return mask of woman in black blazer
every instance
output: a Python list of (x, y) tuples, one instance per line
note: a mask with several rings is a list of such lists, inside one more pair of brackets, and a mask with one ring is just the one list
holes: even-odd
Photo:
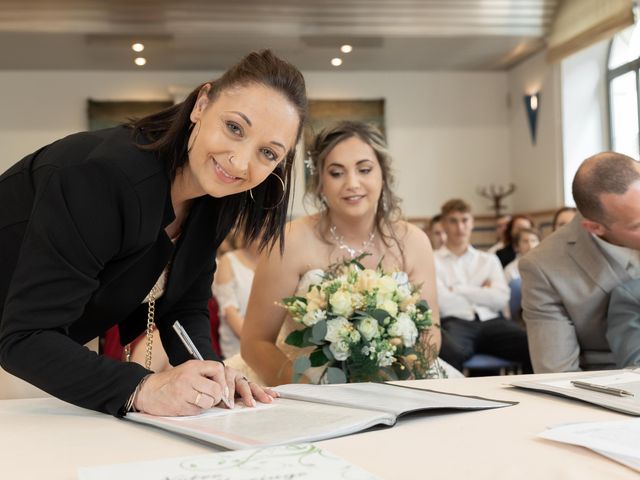
[[(0, 176), (0, 364), (9, 372), (70, 403), (119, 416), (132, 409), (159, 415), (192, 415), (238, 393), (246, 405), (255, 405), (255, 399), (268, 403), (275, 394), (247, 381), (237, 372), (223, 365), (212, 350), (207, 308), (217, 247), (234, 225), (250, 239), (260, 239), (261, 248), (271, 248), (282, 239), (291, 183), (291, 168), (306, 113), (305, 81), (297, 69), (268, 51), (251, 53), (219, 78), (194, 90), (183, 103), (125, 126), (70, 135), (27, 156)], [(82, 345), (118, 323), (124, 345), (156, 323), (171, 364), (177, 367), (156, 374), (140, 365), (112, 360), (89, 351)], [(171, 327), (178, 319), (206, 361), (194, 361)]]

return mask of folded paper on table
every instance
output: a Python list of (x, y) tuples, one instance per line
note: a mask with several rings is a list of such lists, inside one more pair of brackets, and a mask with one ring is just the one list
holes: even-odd
[[(565, 377), (561, 380), (517, 381), (512, 381), (511, 385), (522, 388), (536, 390), (572, 398), (604, 407), (613, 410), (632, 415), (640, 415), (640, 369), (624, 369), (595, 372), (590, 372), (589, 376), (583, 374)], [(634, 396), (620, 396), (577, 387), (572, 384), (573, 379), (606, 387), (612, 387), (630, 392)]]
[(297, 444), (299, 445), (282, 446), (232, 452), (225, 452), (187, 457), (79, 468), (79, 480), (220, 480), (281, 480), (290, 479), (319, 480), (334, 479), (357, 480), (373, 480), (377, 478), (360, 468), (312, 444)]
[(558, 426), (541, 433), (537, 436), (547, 439), (588, 448), (602, 455), (617, 461), (640, 472), (640, 419), (618, 421), (578, 423)]
[(398, 417), (411, 412), (441, 410), (478, 410), (510, 406), (516, 403), (418, 389), (396, 384), (355, 383), (338, 385), (284, 385), (274, 388), (282, 395), (273, 404), (254, 408), (238, 406), (232, 410), (216, 408), (201, 415), (187, 418), (175, 417), (161, 417), (139, 413), (128, 413), (125, 418), (137, 422), (151, 425), (234, 450), (322, 440), (354, 433), (379, 425), (393, 426)]

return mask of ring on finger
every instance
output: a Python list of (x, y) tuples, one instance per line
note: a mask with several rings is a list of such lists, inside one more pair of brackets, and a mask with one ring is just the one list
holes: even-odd
[(197, 393), (195, 400), (193, 403), (194, 405), (199, 407), (199, 402), (203, 394), (201, 393), (203, 392), (196, 391)]

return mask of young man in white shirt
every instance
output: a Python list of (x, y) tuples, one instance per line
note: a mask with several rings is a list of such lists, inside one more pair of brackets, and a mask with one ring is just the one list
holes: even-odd
[(464, 362), (476, 353), (490, 354), (520, 363), (525, 374), (531, 372), (526, 333), (520, 326), (505, 319), (501, 312), (508, 302), (510, 293), (498, 258), (494, 255), (477, 250), (470, 245), (473, 222), (470, 205), (460, 199), (454, 199), (445, 203), (441, 210), (443, 226), (447, 235), (445, 246), (435, 252), (435, 261), (443, 340), (440, 356), (455, 367), (462, 371)]

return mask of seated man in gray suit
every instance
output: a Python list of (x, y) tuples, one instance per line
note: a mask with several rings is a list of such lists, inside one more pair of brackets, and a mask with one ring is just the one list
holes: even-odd
[(615, 152), (603, 152), (585, 160), (578, 170), (573, 182), (573, 196), (579, 212), (571, 223), (558, 230), (520, 260), (520, 271), (522, 278), (523, 316), (527, 329), (531, 357), (535, 373), (615, 368), (615, 362), (606, 337), (607, 323), (606, 319), (610, 293), (615, 287), (640, 275), (640, 164), (631, 158)]
[(618, 367), (623, 368), (631, 366), (640, 367), (640, 277), (617, 287), (612, 291), (607, 320), (607, 327), (606, 336), (611, 348)]

